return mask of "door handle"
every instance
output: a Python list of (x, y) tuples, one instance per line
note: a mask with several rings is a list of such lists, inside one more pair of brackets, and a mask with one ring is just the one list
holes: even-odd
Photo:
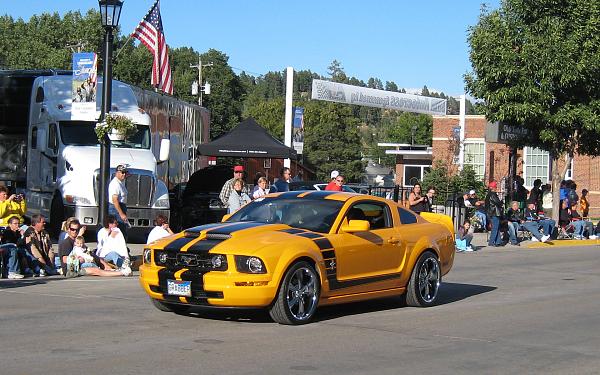
[(396, 244), (400, 242), (400, 239), (395, 237), (390, 237), (387, 242), (391, 244)]

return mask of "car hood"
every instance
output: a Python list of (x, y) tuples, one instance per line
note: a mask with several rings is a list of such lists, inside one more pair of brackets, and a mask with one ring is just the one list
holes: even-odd
[(208, 224), (184, 230), (183, 235), (160, 244), (167, 250), (178, 250), (188, 245), (187, 251), (194, 252), (201, 252), (205, 251), (216, 252), (223, 254), (253, 255), (265, 248), (283, 249), (287, 245), (292, 246), (313, 243), (311, 239), (323, 237), (323, 234), (317, 233), (302, 229), (296, 229), (284, 224), (270, 224), (255, 222), (244, 222)]

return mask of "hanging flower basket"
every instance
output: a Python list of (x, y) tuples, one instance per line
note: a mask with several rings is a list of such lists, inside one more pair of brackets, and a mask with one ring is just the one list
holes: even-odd
[(107, 114), (105, 122), (97, 123), (95, 129), (97, 136), (100, 141), (103, 141), (105, 135), (107, 135), (110, 140), (123, 140), (136, 133), (137, 127), (130, 119), (124, 116)]

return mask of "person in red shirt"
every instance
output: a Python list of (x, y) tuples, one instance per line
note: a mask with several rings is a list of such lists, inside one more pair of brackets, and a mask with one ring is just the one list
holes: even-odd
[(330, 191), (342, 191), (343, 189), (343, 185), (345, 181), (344, 176), (340, 174), (338, 174), (335, 179), (330, 182), (325, 189), (325, 190)]
[(324, 190), (335, 190), (336, 184), (335, 179), (338, 177), (339, 173), (337, 170), (333, 170), (331, 173), (331, 181), (329, 182)]

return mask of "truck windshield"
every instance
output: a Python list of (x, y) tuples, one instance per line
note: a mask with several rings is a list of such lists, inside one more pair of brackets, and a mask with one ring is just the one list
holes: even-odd
[[(99, 144), (96, 134), (94, 130), (95, 126), (95, 122), (81, 121), (64, 121), (60, 123), (60, 133), (61, 139), (64, 145), (81, 145), (90, 146)], [(121, 141), (111, 141), (111, 147), (127, 148), (150, 149), (150, 130), (148, 126), (138, 125), (137, 133), (125, 140)]]

